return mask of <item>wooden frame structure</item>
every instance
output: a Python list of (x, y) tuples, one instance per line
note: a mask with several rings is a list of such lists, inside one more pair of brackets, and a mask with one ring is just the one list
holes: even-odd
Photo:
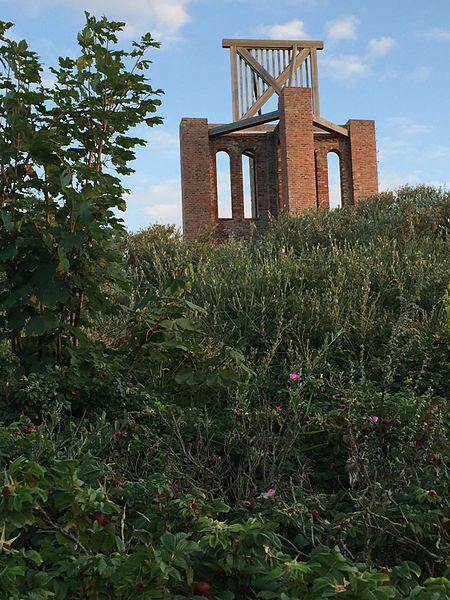
[(224, 39), (221, 47), (230, 49), (233, 117), (234, 122), (250, 119), (256, 115), (263, 116), (261, 110), (275, 92), (278, 96), (285, 85), (299, 87), (312, 88), (312, 111), (315, 116), (320, 117), (320, 109), (317, 58), (317, 51), (323, 49), (323, 41), (283, 40), (279, 41), (261, 40)]
[[(230, 49), (232, 90), (232, 122), (211, 125), (206, 118), (181, 119), (180, 134), (184, 236), (193, 240), (203, 228), (213, 226), (217, 240), (227, 239), (230, 235), (247, 238), (267, 230), (271, 217), (286, 212), (294, 216), (307, 210), (328, 208), (330, 204), (330, 191), (328, 171), (328, 156), (331, 151), (339, 156), (341, 199), (343, 206), (350, 206), (378, 192), (375, 121), (349, 119), (345, 125), (336, 124), (320, 116), (317, 52), (323, 49), (323, 41), (223, 39), (222, 46)], [(231, 209), (231, 217), (223, 218), (219, 215), (219, 196), (217, 155), (221, 152), (228, 154)], [(276, 107), (270, 100), (279, 99)]]

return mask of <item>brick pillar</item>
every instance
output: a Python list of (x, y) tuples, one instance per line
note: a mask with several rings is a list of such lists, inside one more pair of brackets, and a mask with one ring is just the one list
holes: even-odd
[(230, 180), (232, 204), (232, 218), (238, 220), (244, 220), (244, 206), (243, 185), (242, 162), (242, 155), (238, 152), (230, 152)]
[(282, 90), (279, 101), (281, 154), (283, 187), (283, 199), (287, 211), (294, 215), (308, 209), (316, 209), (316, 182), (314, 152), (314, 144), (312, 112), (311, 89), (287, 87)]
[(352, 170), (353, 188), (354, 203), (356, 204), (358, 201), (378, 193), (378, 180), (377, 165), (376, 146), (375, 123), (373, 120), (349, 120), (347, 125), (349, 129), (350, 137), (351, 166)]
[(329, 208), (329, 185), (328, 162), (328, 154), (326, 150), (318, 149), (320, 150), (316, 150), (316, 182), (317, 188), (318, 208)]
[(185, 118), (181, 120), (180, 130), (181, 175), (182, 193), (183, 232), (186, 239), (193, 239), (202, 228), (213, 223), (212, 212), (213, 194), (210, 169), (210, 155), (208, 131), (208, 120), (200, 118), (194, 119)]

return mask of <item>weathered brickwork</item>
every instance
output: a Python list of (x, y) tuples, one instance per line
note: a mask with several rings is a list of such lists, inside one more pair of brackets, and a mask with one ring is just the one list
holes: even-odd
[[(314, 125), (311, 104), (311, 89), (285, 86), (279, 96), (279, 125), (263, 125), (210, 137), (209, 133), (216, 125), (208, 124), (207, 119), (183, 119), (180, 126), (184, 236), (191, 240), (205, 227), (214, 227), (218, 239), (225, 239), (231, 235), (248, 237), (252, 228), (262, 232), (266, 229), (271, 215), (276, 216), (284, 211), (294, 215), (310, 209), (329, 207), (328, 154), (334, 151), (340, 158), (341, 194), (343, 206), (352, 205), (378, 191), (375, 127), (374, 121), (350, 120), (346, 126), (346, 136), (335, 132), (326, 132)], [(218, 208), (216, 153), (224, 151), (230, 156), (232, 209), (232, 219), (218, 219)], [(242, 155), (248, 152), (254, 154), (256, 203), (256, 218), (244, 218), (244, 204)]]

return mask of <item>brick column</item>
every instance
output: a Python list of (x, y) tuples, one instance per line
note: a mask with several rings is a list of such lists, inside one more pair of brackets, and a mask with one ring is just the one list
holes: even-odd
[(328, 154), (326, 150), (318, 149), (320, 150), (316, 150), (316, 182), (317, 188), (318, 208), (329, 208), (329, 185), (328, 162)]
[(348, 125), (350, 136), (350, 145), (354, 203), (356, 204), (358, 201), (378, 193), (378, 180), (377, 165), (376, 146), (375, 123), (373, 120), (348, 120)]
[(283, 187), (283, 198), (288, 212), (293, 215), (303, 212), (304, 210), (316, 208), (316, 185), (312, 112), (311, 89), (287, 87), (282, 90), (279, 101), (281, 154)]
[(232, 210), (232, 218), (236, 220), (244, 220), (244, 206), (243, 185), (242, 162), (242, 155), (238, 152), (235, 151), (230, 153), (230, 182), (231, 188)]
[(208, 131), (208, 120), (200, 118), (194, 119), (185, 118), (181, 120), (180, 130), (181, 177), (182, 189), (183, 232), (186, 239), (193, 239), (201, 229), (213, 223), (212, 213), (213, 209), (212, 204), (213, 196), (210, 169), (210, 155)]

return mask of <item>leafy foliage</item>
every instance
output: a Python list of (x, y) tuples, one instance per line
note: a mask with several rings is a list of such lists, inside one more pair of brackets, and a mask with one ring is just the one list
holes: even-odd
[(123, 285), (119, 254), (113, 243), (112, 233), (121, 233), (123, 228), (113, 209), (125, 210), (124, 189), (119, 176), (132, 173), (129, 163), (134, 157), (134, 148), (146, 142), (129, 134), (130, 129), (143, 122), (151, 126), (162, 121), (153, 115), (159, 103), (160, 90), (153, 90), (144, 75), (149, 63), (144, 54), (157, 44), (147, 34), (128, 51), (114, 49), (118, 33), (125, 24), (95, 18), (86, 13), (86, 25), (78, 37), (80, 55), (77, 59), (59, 58), (59, 67), (50, 69), (57, 81), (54, 87), (48, 89), (41, 83), (42, 66), (25, 41), (17, 42), (6, 37), (10, 23), (1, 24), (0, 53), (2, 99), (0, 105), (1, 140), (0, 149), (1, 174), (0, 207), (0, 268), (4, 273), (0, 299), (4, 334), (10, 336), (13, 350), (24, 367), (36, 369), (38, 365), (68, 364), (70, 347), (85, 339), (82, 328), (95, 313), (117, 310), (111, 296), (115, 285)]
[(117, 48), (117, 36), (124, 24), (86, 16), (86, 25), (78, 38), (80, 57), (60, 59), (54, 88), (41, 85), (41, 64), (25, 42), (8, 39), (9, 23), (1, 24), (0, 181), (0, 405), (4, 424), (0, 428), (0, 464), (4, 479), (0, 492), (0, 594), (9, 600), (123, 600), (167, 598), (318, 600), (326, 598), (443, 600), (450, 597), (450, 456), (448, 286), (450, 280), (449, 245), (450, 195), (426, 186), (379, 195), (353, 208), (277, 220), (263, 238), (217, 245), (208, 232), (194, 242), (185, 242), (173, 227), (156, 226), (134, 234), (126, 234), (116, 211), (124, 208), (122, 178), (130, 173), (135, 147), (145, 142), (131, 134), (139, 124), (155, 125), (160, 92), (148, 85), (146, 52), (157, 45), (147, 34), (127, 52)]

